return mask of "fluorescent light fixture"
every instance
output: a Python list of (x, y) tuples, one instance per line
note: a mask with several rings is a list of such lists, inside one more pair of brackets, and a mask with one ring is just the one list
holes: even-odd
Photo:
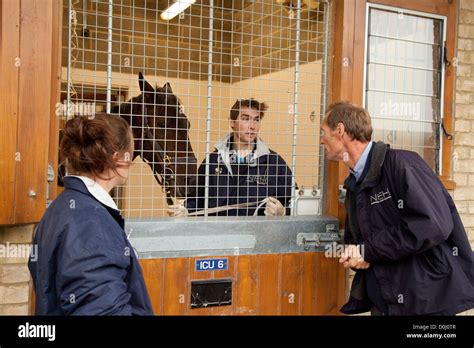
[(172, 19), (196, 2), (196, 0), (177, 0), (177, 1), (164, 11), (160, 14), (161, 19), (166, 20), (170, 20)]

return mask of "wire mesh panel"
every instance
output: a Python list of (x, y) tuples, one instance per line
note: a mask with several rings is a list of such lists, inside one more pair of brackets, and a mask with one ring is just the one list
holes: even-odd
[(310, 0), (199, 0), (192, 1), (145, 0), (65, 0), (63, 31), (63, 96), (67, 118), (81, 113), (77, 105), (90, 105), (88, 110), (105, 111), (126, 119), (132, 127), (135, 141), (135, 156), (128, 183), (113, 194), (125, 217), (167, 217), (167, 206), (180, 203), (187, 208), (188, 215), (262, 215), (271, 196), (280, 202), (286, 214), (297, 214), (297, 202), (308, 197), (319, 198), (323, 181), (322, 154), (319, 144), (320, 120), (326, 105), (327, 49), (329, 7), (327, 3)]

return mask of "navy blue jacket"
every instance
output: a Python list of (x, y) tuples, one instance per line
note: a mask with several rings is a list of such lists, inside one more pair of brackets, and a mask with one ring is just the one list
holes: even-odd
[(139, 263), (123, 229), (124, 222), (118, 211), (102, 204), (91, 195), (82, 181), (74, 177), (64, 177), (65, 190), (58, 196), (47, 210), (37, 228), (32, 245), (38, 247), (38, 260), (30, 258), (28, 266), (33, 279), (36, 296), (36, 315), (152, 315), (153, 313)]
[[(262, 141), (258, 140), (254, 152), (246, 163), (239, 164), (235, 162), (229, 152), (231, 138), (228, 136), (216, 145), (216, 150), (209, 155), (209, 199), (208, 204), (209, 208), (260, 201), (267, 197), (275, 197), (281, 202), (283, 206), (287, 207), (291, 199), (291, 193), (292, 173), (283, 158), (269, 148)], [(187, 209), (191, 212), (204, 209), (206, 163), (203, 161), (198, 170), (198, 187), (195, 197), (188, 197), (185, 204)], [(248, 216), (254, 214), (258, 204), (248, 207), (229, 210), (210, 215)], [(258, 210), (258, 215), (263, 215), (265, 204)]]
[[(376, 142), (373, 147), (370, 157), (370, 166), (356, 194), (356, 211), (352, 212), (357, 220), (360, 230), (356, 231), (351, 230), (350, 222), (346, 221), (345, 240), (346, 244), (363, 244), (364, 260), (371, 264), (384, 301), (388, 308), (388, 315), (451, 315), (474, 308), (474, 256), (465, 231), (453, 200), (433, 171), (417, 153), (403, 150), (394, 150), (382, 142)], [(371, 302), (361, 296), (364, 292), (360, 281), (365, 271), (357, 271), (352, 287), (349, 302), (340, 310), (345, 313), (360, 313), (370, 310)], [(351, 200), (350, 191), (345, 200)]]

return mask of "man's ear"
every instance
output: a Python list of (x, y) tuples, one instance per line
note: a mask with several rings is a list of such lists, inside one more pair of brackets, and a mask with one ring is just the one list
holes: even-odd
[(345, 132), (345, 127), (343, 123), (338, 123), (336, 127), (336, 131), (338, 136), (342, 138), (342, 137)]

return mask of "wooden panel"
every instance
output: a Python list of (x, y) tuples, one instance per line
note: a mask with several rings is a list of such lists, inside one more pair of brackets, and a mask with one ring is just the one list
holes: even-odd
[(281, 310), (280, 305), (281, 281), (280, 277), (281, 273), (281, 255), (277, 254), (266, 254), (257, 256), (258, 282), (257, 280), (258, 288), (258, 315), (275, 315), (279, 314)]
[(434, 13), (440, 14), (447, 15), (449, 6), (453, 4), (455, 0), (419, 0), (415, 1), (409, 0), (371, 0), (368, 2), (382, 4), (384, 5), (414, 10), (423, 12)]
[(302, 276), (303, 272), (302, 255), (301, 253), (282, 254), (281, 269), (281, 289), (280, 296), (281, 308), (280, 315), (296, 315), (301, 314), (302, 302)]
[(150, 298), (153, 310), (155, 315), (163, 315), (163, 291), (165, 287), (164, 278), (164, 259), (144, 259), (140, 261), (146, 285)]
[[(235, 277), (237, 269), (237, 264), (234, 256), (227, 256), (228, 260), (228, 270), (224, 270), (214, 271), (212, 275), (214, 279), (232, 278), (232, 299), (234, 299), (235, 289), (235, 281), (236, 277)], [(211, 315), (230, 315), (234, 314), (234, 305), (228, 305), (226, 306), (211, 307)]]
[(186, 314), (190, 303), (190, 293), (188, 288), (189, 278), (189, 258), (177, 258), (173, 259), (163, 259), (164, 264), (163, 293), (163, 315), (182, 315)]
[[(345, 288), (345, 271), (339, 263), (337, 258), (326, 258), (323, 253), (317, 253), (317, 265), (318, 273), (316, 290), (317, 312), (318, 315), (340, 315), (339, 308), (344, 304), (340, 302), (345, 295), (345, 291), (341, 291), (341, 288)], [(342, 293), (342, 298), (338, 295)]]
[[(53, 0), (21, 0), (21, 32), (20, 47), (21, 61), (19, 85), (19, 96), (18, 145), (17, 150), (22, 158), (17, 164), (17, 170), (15, 182), (16, 202), (15, 223), (31, 223), (39, 221), (45, 209), (46, 199), (46, 188), (47, 166), (49, 143), (49, 128), (51, 89), (51, 60), (52, 44)], [(30, 192), (35, 192), (35, 197), (30, 197)]]
[(363, 104), (364, 78), (364, 63), (365, 43), (366, 39), (365, 34), (366, 4), (366, 0), (356, 0), (354, 24), (355, 28), (361, 28), (354, 31), (353, 59), (354, 63), (353, 76), (353, 84), (351, 100), (356, 104), (362, 106)]
[[(213, 275), (211, 271), (196, 271), (196, 267), (195, 265), (197, 259), (207, 259), (212, 257), (197, 257), (193, 258), (190, 258), (190, 275), (189, 288), (191, 285), (191, 281), (196, 280), (212, 279)], [(188, 307), (188, 314), (193, 315), (211, 315), (211, 308), (195, 308), (191, 309), (189, 304)], [(217, 258), (216, 256), (211, 258)]]
[(17, 137), (18, 107), (18, 92), (19, 68), (15, 66), (16, 58), (19, 57), (20, 33), (20, 2), (16, 0), (2, 0), (0, 4), (1, 17), (0, 38), (0, 123), (0, 189), (1, 193), (0, 198), (0, 224), (14, 224), (14, 210), (15, 204), (14, 189), (16, 166), (17, 163), (15, 159)]
[(317, 288), (316, 288), (319, 283), (318, 278), (319, 274), (319, 270), (317, 266), (317, 259), (318, 253), (312, 252), (307, 252), (302, 255), (303, 261), (303, 274), (302, 297), (302, 310), (301, 314), (306, 315), (316, 315), (317, 311)]
[(237, 268), (235, 280), (234, 292), (233, 296), (234, 302), (234, 314), (239, 315), (253, 315), (257, 314), (257, 280), (258, 276), (257, 271), (257, 255), (243, 255), (237, 257)]
[[(140, 261), (155, 314), (174, 315), (339, 315), (339, 309), (345, 301), (345, 271), (335, 258), (329, 259), (321, 252), (303, 252), (301, 253), (248, 255), (229, 257), (229, 271), (195, 271), (195, 260), (203, 257), (187, 258), (142, 260)], [(231, 278), (233, 282), (233, 301), (231, 306), (190, 309), (190, 280), (211, 279)], [(222, 258), (217, 256), (212, 258)]]
[[(450, 66), (445, 68), (445, 83), (444, 108), (443, 112), (445, 117), (444, 124), (446, 131), (450, 134), (454, 134), (454, 109), (453, 111), (455, 96), (455, 68), (454, 64), (450, 64)], [(457, 39), (457, 34), (458, 12), (459, 0), (452, 0), (450, 6), (448, 7), (446, 41), (448, 58), (451, 62), (456, 55)], [(453, 140), (449, 140), (446, 136), (443, 136), (442, 151), (442, 179), (452, 179), (452, 172)], [(446, 188), (450, 188), (454, 189), (455, 184), (449, 185), (448, 180), (445, 180)]]
[[(356, 7), (356, 0), (336, 0), (334, 3), (334, 13), (333, 20), (331, 24), (334, 39), (331, 45), (332, 59), (331, 63), (330, 78), (331, 83), (329, 94), (329, 103), (343, 100), (346, 101), (353, 101), (353, 88), (354, 54), (355, 11)], [(325, 213), (339, 218), (343, 224), (345, 215), (343, 205), (338, 202), (339, 193), (338, 188), (343, 182), (348, 172), (347, 166), (340, 162), (328, 161), (327, 166), (327, 184), (324, 208)], [(363, 31), (359, 27), (358, 31)]]

